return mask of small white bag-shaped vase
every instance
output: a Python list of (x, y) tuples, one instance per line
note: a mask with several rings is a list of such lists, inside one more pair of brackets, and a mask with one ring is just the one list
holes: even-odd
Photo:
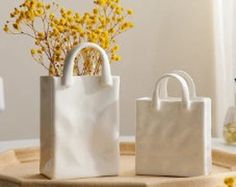
[[(187, 73), (180, 71), (165, 74), (157, 81), (152, 98), (139, 98), (136, 102), (136, 174), (149, 175), (185, 176), (196, 176), (209, 174), (211, 170), (211, 101), (209, 98), (201, 97), (196, 97), (194, 82)], [(180, 83), (182, 90), (182, 98), (167, 97), (166, 86), (169, 78), (174, 78)]]
[[(86, 177), (117, 175), (119, 168), (119, 81), (119, 77), (111, 75), (110, 65), (107, 54), (102, 48), (95, 44), (91, 43), (83, 43), (72, 50), (66, 58), (63, 77), (41, 77), (41, 134), (40, 138), (41, 142), (41, 149), (40, 172), (47, 177), (55, 179), (62, 179)], [(102, 68), (102, 76), (73, 76), (73, 66), (74, 60), (80, 51), (85, 48), (94, 48), (100, 52), (103, 61)]]

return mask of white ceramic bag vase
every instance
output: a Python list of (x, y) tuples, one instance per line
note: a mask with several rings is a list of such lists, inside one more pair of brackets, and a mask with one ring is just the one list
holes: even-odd
[[(163, 75), (157, 82), (153, 94), (153, 98), (139, 98), (136, 102), (136, 153), (136, 173), (146, 175), (188, 176), (208, 175), (211, 170), (211, 101), (209, 98), (201, 97), (196, 97), (195, 86), (192, 80), (187, 73), (180, 71), (176, 71), (176, 72)], [(182, 98), (168, 97), (166, 91), (166, 85), (169, 78), (174, 78), (180, 83), (182, 90)]]
[[(41, 149), (40, 172), (50, 178), (61, 179), (102, 176), (117, 175), (119, 167), (119, 81), (119, 77), (113, 76), (111, 74), (110, 66), (107, 54), (102, 48), (95, 44), (91, 43), (83, 43), (72, 50), (65, 59), (65, 66), (62, 78), (58, 77), (41, 77)], [(101, 76), (73, 76), (73, 65), (74, 60), (80, 51), (85, 48), (94, 48), (99, 51), (103, 60)]]

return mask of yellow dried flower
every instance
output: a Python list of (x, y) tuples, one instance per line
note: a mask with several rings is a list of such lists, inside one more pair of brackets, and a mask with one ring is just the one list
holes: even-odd
[(116, 61), (120, 61), (121, 60), (121, 56), (117, 55), (112, 55), (112, 60)]
[(133, 15), (133, 10), (129, 9), (130, 10), (127, 10), (128, 15)]
[[(63, 63), (67, 53), (76, 45), (82, 42), (90, 41), (96, 43), (105, 49), (112, 61), (120, 61), (122, 57), (117, 54), (119, 50), (119, 46), (116, 41), (116, 37), (122, 33), (133, 27), (133, 24), (126, 19), (134, 12), (130, 9), (125, 10), (121, 5), (119, 0), (94, 0), (94, 6), (91, 11), (85, 12), (83, 15), (70, 9), (64, 8), (53, 2), (51, 3), (46, 3), (42, 0), (24, 0), (24, 2), (10, 13), (11, 20), (4, 25), (3, 30), (8, 33), (25, 35), (34, 39), (35, 48), (31, 50), (31, 54), (35, 60), (48, 70), (50, 75), (55, 76), (61, 76), (64, 64)], [(83, 50), (82, 54), (77, 57), (76, 62), (77, 65), (81, 58), (83, 59), (83, 69), (76, 65), (74, 68), (75, 75), (96, 75), (100, 73), (102, 63), (97, 51), (92, 49)], [(46, 57), (50, 63), (46, 64), (45, 57)], [(36, 27), (39, 23), (43, 27)]]
[(49, 3), (48, 6), (47, 4), (45, 8), (47, 9), (45, 10), (49, 10), (51, 7), (51, 6)]
[(14, 29), (19, 30), (20, 28), (18, 23), (14, 23), (13, 26)]
[[(224, 179), (224, 183), (225, 185), (223, 186), (228, 187), (235, 187), (236, 183), (236, 177), (234, 176), (235, 177), (231, 176), (233, 177), (227, 177)], [(223, 187), (222, 185), (217, 185), (220, 187), (220, 186)]]
[(117, 52), (119, 49), (120, 48), (119, 45), (115, 45), (112, 49), (112, 52)]
[(100, 11), (96, 8), (95, 9), (94, 7), (93, 12), (96, 16), (99, 12)]
[(9, 30), (8, 25), (4, 25), (3, 31), (4, 30), (6, 32), (10, 31)]
[(44, 14), (44, 12), (43, 8), (41, 8), (34, 11), (35, 16), (40, 16)]
[(233, 177), (229, 177), (225, 178), (224, 182), (227, 186), (231, 186), (232, 184), (232, 187), (235, 183), (235, 178)]
[(33, 49), (31, 49), (31, 54), (34, 55), (37, 53), (37, 50)]

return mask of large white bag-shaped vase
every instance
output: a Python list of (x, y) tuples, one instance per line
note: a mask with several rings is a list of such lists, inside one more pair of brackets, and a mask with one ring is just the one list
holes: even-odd
[[(192, 79), (181, 72), (171, 73), (165, 74), (157, 81), (152, 98), (139, 98), (136, 102), (136, 112), (137, 117), (136, 126), (136, 173), (146, 175), (188, 176), (208, 175), (211, 170), (211, 101), (209, 98), (201, 97), (196, 97), (195, 88)], [(182, 98), (168, 97), (162, 95), (166, 90), (165, 86), (169, 78), (174, 78), (180, 83), (182, 90)]]
[[(49, 178), (60, 179), (101, 176), (117, 175), (119, 167), (119, 77), (111, 76), (111, 72), (108, 57), (103, 49), (97, 45), (92, 43), (84, 43), (74, 48), (66, 57), (63, 77), (41, 77), (41, 130), (41, 149), (40, 172)], [(73, 76), (73, 65), (74, 60), (80, 51), (86, 47), (97, 49), (100, 53), (103, 61), (102, 68), (102, 76)]]

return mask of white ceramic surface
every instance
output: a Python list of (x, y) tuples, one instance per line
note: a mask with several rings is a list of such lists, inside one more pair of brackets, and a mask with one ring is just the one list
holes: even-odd
[[(64, 73), (63, 78), (55, 77), (41, 77), (41, 151), (40, 172), (51, 178), (63, 179), (72, 178), (117, 175), (119, 168), (119, 95), (119, 77), (113, 76), (111, 74), (108, 58), (104, 50), (95, 44), (89, 43), (84, 43), (71, 51), (66, 58)], [(103, 60), (102, 76), (90, 76), (72, 77), (74, 59), (79, 52), (86, 47), (91, 47), (96, 49), (101, 53)]]
[[(164, 74), (157, 82), (153, 94), (153, 98), (139, 98), (136, 102), (136, 110), (137, 120), (136, 129), (136, 173), (139, 174), (159, 175), (178, 176), (192, 176), (207, 175), (211, 170), (211, 102), (210, 98), (200, 97), (191, 97), (189, 89), (194, 87), (189, 87), (185, 77), (183, 77), (175, 73), (170, 73), (168, 74)], [(163, 82), (167, 81), (170, 78), (174, 78), (180, 83), (182, 90), (182, 98), (176, 98), (172, 97), (164, 98), (160, 97), (161, 89), (163, 89)], [(192, 93), (195, 90), (191, 90)]]

